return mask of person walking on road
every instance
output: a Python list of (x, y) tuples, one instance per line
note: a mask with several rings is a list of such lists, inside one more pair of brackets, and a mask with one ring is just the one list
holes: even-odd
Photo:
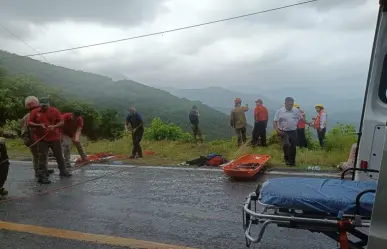
[(247, 123), (245, 115), (245, 111), (246, 112), (249, 110), (248, 105), (244, 106), (240, 106), (242, 102), (240, 98), (236, 98), (234, 101), (234, 106), (235, 108), (231, 111), (230, 118), (230, 125), (234, 128), (238, 138), (238, 146), (241, 146), (243, 142), (244, 143), (245, 143), (247, 139), (246, 134), (246, 127)]
[[(22, 118), (20, 122), (21, 130), (21, 137), (23, 140), (24, 145), (28, 147), (32, 155), (32, 159), (34, 171), (35, 173), (35, 177), (38, 177), (38, 171), (39, 167), (38, 162), (38, 147), (34, 140), (33, 131), (34, 128), (28, 126), (28, 120), (31, 112), (35, 109), (39, 108), (39, 101), (37, 97), (33, 96), (28, 96), (25, 100), (25, 108), (29, 110), (29, 112)], [(48, 168), (47, 173), (50, 174), (54, 173), (54, 170)]]
[(314, 128), (316, 129), (320, 146), (323, 147), (326, 133), (327, 115), (324, 106), (321, 104), (317, 104), (315, 107), (316, 113), (317, 111), (317, 116), (313, 118), (314, 122)]
[(131, 107), (127, 116), (125, 126), (125, 130), (127, 133), (129, 129), (128, 125), (130, 124), (132, 131), (132, 141), (133, 145), (132, 154), (130, 157), (132, 159), (139, 157), (137, 158), (142, 158), (143, 156), (142, 149), (140, 145), (144, 131), (143, 121), (142, 116), (138, 113), (134, 107)]
[(297, 134), (297, 124), (302, 118), (300, 111), (296, 108), (294, 108), (294, 99), (288, 96), (285, 100), (285, 106), (276, 111), (274, 118), (274, 127), (278, 135), (282, 138), (284, 158), (285, 162), (287, 166), (296, 166), (296, 156)]
[(54, 156), (58, 165), (58, 168), (60, 172), (60, 176), (65, 177), (70, 177), (72, 174), (66, 169), (62, 152), (61, 137), (61, 129), (64, 123), (59, 110), (54, 107), (51, 107), (48, 98), (42, 98), (40, 101), (40, 107), (33, 110), (29, 117), (28, 124), (30, 127), (34, 127), (34, 137), (35, 141), (38, 141), (38, 178), (38, 183), (45, 184), (50, 184), (51, 182), (48, 178), (47, 173), (48, 157), (48, 153), (50, 147), (53, 152)]
[(81, 157), (82, 161), (81, 163), (84, 163), (88, 161), (88, 158), (80, 141), (80, 137), (84, 123), (83, 117), (81, 115), (81, 110), (76, 110), (71, 113), (66, 113), (62, 115), (62, 118), (64, 123), (62, 129), (62, 137), (61, 139), (63, 150), (65, 164), (67, 168), (71, 168), (71, 164), (70, 160), (71, 154), (71, 144), (74, 144), (78, 152)]
[(197, 141), (197, 136), (202, 144), (203, 142), (203, 140), (201, 131), (199, 127), (199, 116), (200, 116), (196, 106), (194, 105), (191, 110), (189, 114), (189, 119), (192, 127), (193, 135), (194, 140)]
[(9, 167), (10, 164), (9, 159), (8, 152), (6, 146), (5, 139), (1, 137), (0, 138), (0, 197), (4, 197), (8, 195), (8, 191), (4, 188), (4, 185), (8, 177)]
[(258, 99), (256, 102), (256, 106), (254, 112), (255, 123), (254, 125), (252, 137), (252, 145), (255, 146), (257, 145), (266, 146), (266, 131), (268, 120), (268, 112), (267, 108), (263, 105), (263, 103), (262, 99)]
[(301, 148), (307, 148), (308, 146), (305, 130), (306, 125), (308, 125), (310, 124), (306, 122), (306, 116), (304, 111), (299, 108), (301, 107), (297, 104), (294, 104), (295, 109), (296, 108), (300, 111), (302, 119), (298, 122), (297, 129), (297, 145)]

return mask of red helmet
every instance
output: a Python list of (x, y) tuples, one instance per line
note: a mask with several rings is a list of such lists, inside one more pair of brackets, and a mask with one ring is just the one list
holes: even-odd
[(39, 102), (38, 98), (37, 98), (34, 96), (28, 96), (27, 98), (26, 96), (25, 103), (25, 108), (29, 109), (33, 109), (34, 108), (39, 107)]

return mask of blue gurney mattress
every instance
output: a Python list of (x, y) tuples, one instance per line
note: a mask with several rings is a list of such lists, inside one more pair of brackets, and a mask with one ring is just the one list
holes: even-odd
[[(260, 203), (267, 205), (275, 206), (279, 208), (285, 208), (327, 213), (331, 215), (337, 215), (341, 212), (348, 214), (354, 214), (356, 207), (356, 198), (359, 193), (365, 190), (372, 189), (376, 190), (377, 182), (365, 182), (335, 179), (306, 178), (296, 177), (284, 177), (282, 178), (276, 178), (268, 180), (263, 184), (259, 194), (259, 199)], [(371, 214), (375, 195), (372, 193), (365, 193), (360, 200), (361, 206), (360, 211), (362, 216), (370, 216)]]

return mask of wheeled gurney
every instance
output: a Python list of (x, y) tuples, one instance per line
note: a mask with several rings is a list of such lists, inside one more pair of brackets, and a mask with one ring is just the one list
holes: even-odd
[[(366, 247), (368, 240), (368, 235), (363, 230), (369, 228), (377, 183), (376, 181), (359, 181), (345, 180), (344, 177), (348, 171), (362, 171), (366, 172), (379, 173), (379, 171), (368, 169), (350, 168), (343, 172), (340, 179), (289, 177), (283, 177), (271, 179), (258, 186), (255, 192), (251, 193), (247, 198), (243, 206), (243, 225), (245, 233), (246, 245), (248, 247), (253, 243), (260, 243), (268, 225), (274, 224), (280, 227), (299, 229), (322, 233), (333, 239), (339, 243), (341, 249), (362, 249)], [(253, 225), (258, 225), (260, 229), (257, 237), (253, 237), (250, 231)], [(347, 235), (352, 235), (357, 241), (350, 240)]]

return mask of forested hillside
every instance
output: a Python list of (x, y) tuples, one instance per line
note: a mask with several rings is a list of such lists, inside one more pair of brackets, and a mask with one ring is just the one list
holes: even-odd
[[(37, 61), (30, 58), (22, 57), (2, 51), (0, 51), (0, 67), (4, 68), (10, 75), (30, 75), (25, 77), (17, 76), (22, 82), (31, 81), (33, 77), (47, 86), (54, 87), (59, 91), (58, 95), (67, 99), (73, 99), (86, 101), (91, 103), (99, 108), (108, 108), (116, 110), (119, 116), (123, 119), (128, 108), (133, 105), (144, 115), (145, 122), (149, 124), (153, 117), (159, 117), (165, 122), (172, 122), (178, 125), (187, 131), (190, 131), (190, 125), (188, 121), (188, 113), (193, 104), (197, 105), (200, 111), (202, 129), (208, 139), (219, 139), (233, 136), (233, 131), (229, 125), (228, 116), (221, 112), (199, 102), (190, 101), (184, 98), (177, 97), (165, 91), (143, 85), (130, 80), (114, 81), (107, 77), (85, 72), (73, 70)], [(16, 105), (23, 105), (21, 98)]]

